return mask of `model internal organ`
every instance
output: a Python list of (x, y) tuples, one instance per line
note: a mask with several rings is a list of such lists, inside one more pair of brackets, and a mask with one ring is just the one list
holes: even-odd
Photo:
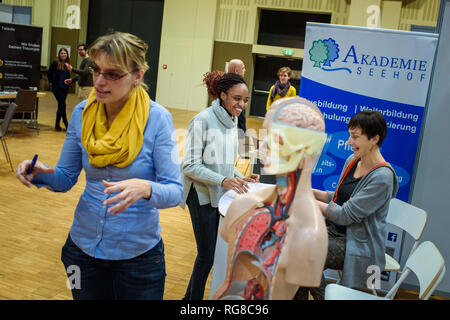
[[(270, 160), (265, 166), (271, 174), (277, 174), (277, 185), (269, 188), (252, 192), (236, 197), (229, 208), (219, 230), (220, 235), (228, 243), (227, 272), (224, 281), (214, 294), (213, 299), (243, 299), (252, 300), (275, 299), (292, 299), (299, 286), (319, 286), (327, 251), (328, 239), (324, 221), (313, 195), (311, 185), (311, 176), (314, 161), (319, 156), (326, 138), (323, 117), (315, 105), (304, 99), (296, 97), (276, 101), (272, 106), (265, 121), (270, 127), (265, 152)], [(282, 122), (277, 119), (289, 119)]]

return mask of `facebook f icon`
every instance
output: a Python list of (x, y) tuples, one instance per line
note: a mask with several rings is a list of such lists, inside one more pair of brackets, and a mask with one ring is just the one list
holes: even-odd
[(395, 233), (389, 232), (388, 235), (388, 241), (395, 242), (397, 241), (397, 234)]

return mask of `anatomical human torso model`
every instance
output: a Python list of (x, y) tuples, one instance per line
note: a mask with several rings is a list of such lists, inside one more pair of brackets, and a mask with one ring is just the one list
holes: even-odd
[(311, 175), (326, 139), (324, 120), (320, 110), (311, 102), (299, 97), (279, 99), (271, 107), (266, 116), (263, 127), (268, 129), (267, 141), (262, 147), (264, 171), (277, 176), (277, 185), (238, 196), (232, 202), (220, 227), (219, 232), (221, 236), (228, 244), (227, 269), (224, 281), (214, 294), (213, 299), (243, 299), (252, 300), (275, 299), (292, 299), (297, 291), (298, 286), (309, 287), (319, 286), (327, 253), (328, 237), (324, 220), (313, 194), (311, 183)]

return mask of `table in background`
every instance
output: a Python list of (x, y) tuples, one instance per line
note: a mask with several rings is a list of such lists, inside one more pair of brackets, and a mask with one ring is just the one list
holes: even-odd
[[(2, 91), (4, 92), (0, 92), (0, 100), (8, 100), (8, 103), (13, 102), (17, 95), (17, 92), (6, 92)], [(39, 98), (44, 98), (47, 94), (47, 92), (37, 92), (36, 105), (36, 124), (38, 123), (37, 118), (38, 120), (38, 114)], [(6, 110), (0, 110), (0, 119), (4, 119), (4, 111)], [(37, 125), (35, 126), (27, 126), (30, 128), (35, 129), (39, 129)], [(18, 119), (16, 118), (12, 117), (14, 118), (12, 119)]]
[[(3, 100), (12, 100), (16, 98), (17, 94), (17, 92), (0, 92), (0, 99)], [(39, 92), (41, 91), (37, 92), (37, 97), (38, 99), (46, 96), (47, 94), (47, 92)]]

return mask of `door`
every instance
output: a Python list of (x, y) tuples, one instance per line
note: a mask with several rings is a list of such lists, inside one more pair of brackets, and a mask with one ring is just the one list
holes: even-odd
[(259, 55), (255, 55), (255, 61), (254, 76), (252, 92), (252, 96), (250, 110), (250, 116), (264, 117), (266, 112), (266, 106), (270, 88), (278, 80), (277, 73), (278, 69), (282, 67), (289, 67), (293, 70), (295, 75), (291, 77), (290, 82), (295, 88), (298, 95), (300, 84), (300, 74), (302, 66), (302, 60), (298, 59), (292, 59), (280, 57), (275, 57)]
[(131, 33), (141, 38), (148, 44), (149, 48), (147, 55), (147, 62), (150, 67), (145, 76), (145, 81), (149, 88), (149, 95), (154, 101), (156, 94), (156, 85), (158, 68), (164, 1), (162, 0), (97, 0), (89, 2), (88, 38), (87, 41), (89, 46), (95, 39), (109, 32), (114, 31), (126, 32)]

